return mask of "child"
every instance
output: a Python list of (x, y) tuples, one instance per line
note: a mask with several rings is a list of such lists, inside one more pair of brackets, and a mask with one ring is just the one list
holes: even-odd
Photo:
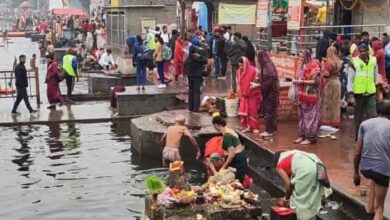
[(179, 152), (180, 146), (181, 141), (183, 136), (187, 136), (190, 140), (193, 145), (197, 148), (197, 153), (196, 158), (199, 159), (201, 155), (199, 146), (198, 144), (188, 129), (184, 124), (185, 124), (185, 117), (182, 115), (178, 115), (175, 120), (176, 124), (169, 127), (168, 127), (167, 131), (162, 138), (162, 143), (165, 139), (165, 146), (163, 150), (162, 158), (163, 166), (167, 166), (172, 162), (181, 160), (181, 157)]

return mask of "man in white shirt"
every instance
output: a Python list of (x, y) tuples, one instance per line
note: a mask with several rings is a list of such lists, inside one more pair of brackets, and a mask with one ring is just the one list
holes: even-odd
[(107, 69), (108, 70), (113, 68), (114, 66), (115, 68), (115, 62), (111, 53), (113, 52), (109, 49), (107, 49), (105, 53), (103, 53), (99, 60), (99, 64), (103, 69)]
[(234, 42), (231, 31), (232, 31), (232, 27), (230, 25), (224, 28), (224, 30), (225, 32), (223, 36), (227, 41), (231, 41)]
[(166, 45), (169, 44), (170, 39), (171, 37), (169, 33), (168, 34), (168, 30), (167, 26), (163, 26), (163, 31), (162, 29), (161, 37)]

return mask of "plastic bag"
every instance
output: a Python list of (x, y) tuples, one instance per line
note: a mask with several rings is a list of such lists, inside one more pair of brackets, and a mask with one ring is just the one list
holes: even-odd
[(295, 84), (291, 84), (291, 85), (288, 92), (288, 97), (290, 101), (294, 104), (297, 104), (298, 102), (298, 97), (297, 90)]

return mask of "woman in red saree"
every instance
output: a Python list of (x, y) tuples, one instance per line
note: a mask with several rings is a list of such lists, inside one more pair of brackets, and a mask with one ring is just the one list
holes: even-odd
[(175, 73), (174, 73), (176, 84), (178, 81), (178, 77), (183, 74), (184, 53), (184, 42), (182, 38), (183, 37), (178, 37), (178, 40), (177, 38), (174, 54), (174, 61)]
[(254, 83), (258, 76), (257, 69), (251, 65), (249, 60), (245, 57), (241, 57), (239, 61), (239, 68), (237, 74), (237, 79), (238, 89), (240, 100), (239, 110), (239, 114), (241, 117), (241, 123), (244, 128), (243, 132), (248, 132), (253, 131), (253, 133), (259, 133), (260, 124), (260, 120), (258, 116), (258, 112), (261, 102), (261, 92), (259, 88), (257, 83)]
[(59, 84), (59, 71), (60, 71), (58, 63), (54, 60), (54, 56), (52, 55), (48, 55), (47, 58), (48, 65), (47, 70), (46, 81), (45, 81), (47, 85), (47, 96), (49, 103), (48, 109), (54, 109), (56, 108), (56, 104), (59, 103), (61, 107), (62, 103), (62, 100), (60, 95)]

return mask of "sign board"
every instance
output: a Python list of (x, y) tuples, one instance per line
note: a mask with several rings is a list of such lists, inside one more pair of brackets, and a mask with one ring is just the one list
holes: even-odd
[(287, 29), (290, 30), (299, 30), (300, 28), (301, 10), (302, 4), (302, 0), (289, 0), (288, 13), (289, 17), (288, 15)]
[(156, 19), (152, 18), (143, 18), (139, 19), (141, 20), (141, 32), (143, 37), (145, 37), (147, 33), (146, 32), (145, 27), (149, 27), (153, 29), (155, 29), (156, 25)]
[(256, 21), (256, 27), (265, 28), (267, 27), (268, 19), (268, 0), (258, 0), (257, 8)]
[(111, 0), (111, 7), (119, 7), (119, 0)]
[(275, 66), (278, 72), (279, 79), (284, 79), (288, 78), (293, 79), (295, 78), (295, 75), (298, 69), (299, 63), (299, 57), (294, 56), (290, 56), (282, 54), (279, 54), (269, 53), (269, 55)]
[(255, 24), (256, 22), (256, 4), (237, 4), (219, 3), (218, 20), (220, 25), (221, 24)]

